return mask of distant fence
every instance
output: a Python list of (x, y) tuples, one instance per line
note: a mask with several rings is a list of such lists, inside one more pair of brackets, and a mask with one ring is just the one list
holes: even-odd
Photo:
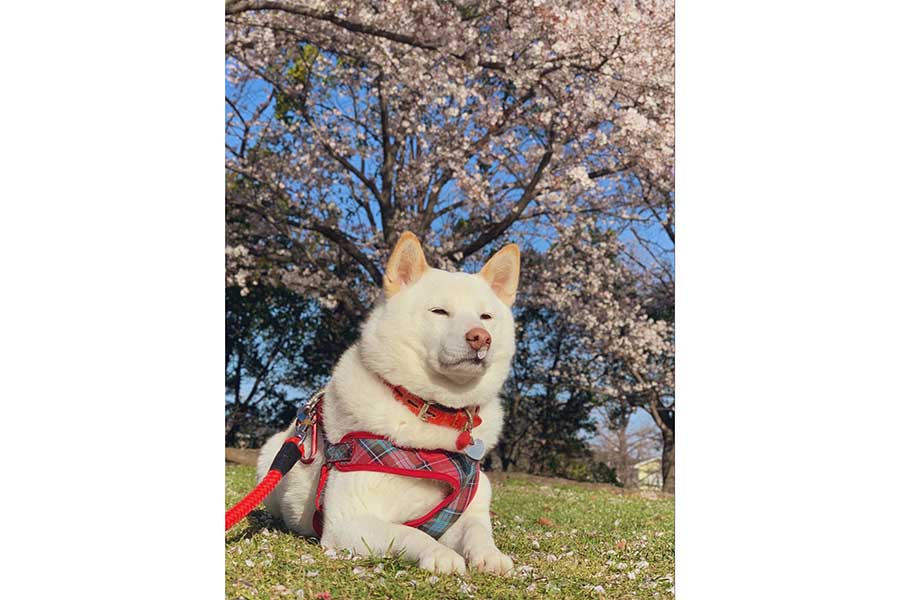
[(259, 449), (225, 447), (225, 462), (246, 465), (255, 466), (259, 455)]

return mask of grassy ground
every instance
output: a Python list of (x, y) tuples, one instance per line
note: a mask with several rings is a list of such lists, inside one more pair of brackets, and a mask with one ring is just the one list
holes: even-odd
[[(435, 576), (397, 558), (354, 557), (326, 552), (314, 542), (286, 531), (263, 510), (257, 510), (226, 534), (226, 594), (228, 598), (271, 598), (340, 599), (351, 598), (438, 599), (587, 598), (672, 598), (674, 593), (674, 501), (670, 496), (618, 490), (614, 488), (517, 475), (494, 480), (493, 520), (496, 544), (516, 563), (514, 575), (506, 578), (476, 573)], [(255, 484), (253, 468), (229, 464), (226, 468), (226, 506), (236, 503)]]

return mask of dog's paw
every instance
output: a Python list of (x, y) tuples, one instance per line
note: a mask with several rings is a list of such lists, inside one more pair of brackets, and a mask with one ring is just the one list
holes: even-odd
[(456, 573), (462, 575), (466, 573), (465, 561), (462, 556), (450, 549), (445, 547), (439, 547), (420, 556), (418, 567), (432, 572), (444, 574)]
[(479, 547), (468, 552), (468, 564), (470, 568), (482, 572), (489, 572), (502, 575), (511, 574), (513, 567), (513, 563), (511, 559), (496, 548), (491, 546)]

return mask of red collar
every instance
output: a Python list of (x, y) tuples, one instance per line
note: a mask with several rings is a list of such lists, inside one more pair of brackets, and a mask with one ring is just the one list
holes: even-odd
[(421, 420), (427, 423), (451, 428), (462, 432), (456, 440), (457, 449), (462, 450), (472, 442), (470, 431), (482, 423), (482, 419), (478, 414), (480, 407), (456, 409), (450, 408), (434, 403), (426, 401), (422, 398), (412, 393), (402, 386), (392, 384), (382, 378), (382, 382), (391, 389), (393, 397), (399, 402), (405, 406)]

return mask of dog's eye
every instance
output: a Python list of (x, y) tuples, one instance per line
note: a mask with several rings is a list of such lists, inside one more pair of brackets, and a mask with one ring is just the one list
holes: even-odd
[(449, 316), (449, 314), (446, 310), (439, 308), (434, 308), (429, 311), (435, 314), (446, 316)]
[(485, 313), (479, 316), (483, 320), (488, 320), (492, 319), (492, 315), (488, 314), (489, 313)]

